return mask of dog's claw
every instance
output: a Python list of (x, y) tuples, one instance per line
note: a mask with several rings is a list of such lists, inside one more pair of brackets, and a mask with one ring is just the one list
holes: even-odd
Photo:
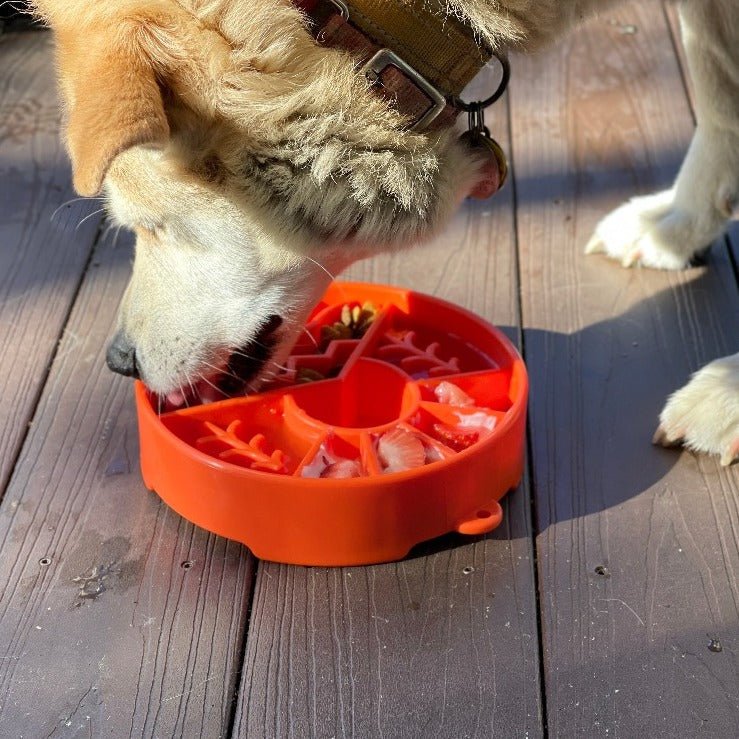
[(739, 438), (736, 438), (724, 451), (721, 456), (720, 461), (720, 465), (727, 467), (729, 466), (739, 459)]
[[(660, 424), (654, 434), (652, 441), (653, 444), (667, 448), (672, 448), (681, 446), (684, 438), (684, 432), (675, 437), (669, 435), (665, 428)], [(737, 438), (723, 451), (720, 457), (720, 464), (725, 467), (731, 466), (734, 462), (739, 460), (739, 438)]]
[(660, 424), (654, 434), (652, 441), (653, 444), (665, 447), (672, 447), (679, 446), (684, 435), (682, 435), (675, 437), (670, 436), (662, 424)]
[(621, 263), (624, 268), (630, 268), (639, 265), (642, 255), (640, 249), (634, 249), (626, 254), (623, 258)]
[(652, 441), (652, 445), (663, 445), (666, 440), (666, 432), (661, 424), (656, 430), (653, 436)]
[(586, 255), (590, 255), (605, 252), (605, 245), (603, 241), (597, 233), (591, 237), (586, 246), (584, 252)]

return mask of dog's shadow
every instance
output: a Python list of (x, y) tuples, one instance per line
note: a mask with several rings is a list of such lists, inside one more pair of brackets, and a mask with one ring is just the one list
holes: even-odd
[[(653, 446), (651, 440), (658, 423), (658, 417), (668, 395), (686, 383), (691, 373), (713, 359), (739, 350), (736, 317), (739, 313), (739, 292), (725, 241), (719, 242), (701, 259), (705, 264), (693, 270), (694, 279), (674, 278), (670, 287), (634, 304), (628, 311), (570, 333), (524, 328), (523, 347), (530, 380), (527, 483), (507, 497), (504, 509), (509, 522), (491, 535), (495, 538), (512, 538), (531, 535), (521, 511), (522, 496), (531, 495), (535, 510), (534, 533), (541, 533), (550, 525), (604, 511), (642, 494), (663, 479), (686, 451)], [(422, 556), (470, 541), (465, 537), (450, 535), (418, 545), (409, 556)], [(502, 327), (509, 338), (516, 339), (518, 328)], [(643, 279), (634, 271), (633, 280)]]

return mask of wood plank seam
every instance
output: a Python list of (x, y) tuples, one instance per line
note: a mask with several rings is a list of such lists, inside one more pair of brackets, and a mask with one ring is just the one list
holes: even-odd
[(50, 34), (8, 33), (0, 38), (3, 73), (0, 86), (0, 177), (3, 193), (0, 203), (0, 231), (3, 247), (0, 251), (0, 343), (17, 349), (0, 355), (0, 395), (4, 396), (0, 410), (0, 499), (4, 494), (20, 456), (45, 383), (79, 285), (78, 278), (88, 262), (98, 235), (99, 218), (86, 204), (71, 207), (71, 203), (79, 203), (83, 198), (67, 199), (72, 193), (69, 183), (69, 164), (59, 136), (60, 113), (56, 100), (53, 67), (49, 62)]
[(37, 386), (31, 406), (28, 412), (24, 431), (18, 441), (15, 453), (11, 460), (4, 479), (0, 479), (0, 504), (4, 498), (5, 493), (11, 481), (16, 467), (23, 453), (26, 440), (36, 416), (39, 404), (45, 389), (58, 353), (78, 296), (93, 259), (96, 248), (102, 233), (103, 220), (101, 219), (93, 239), (90, 245), (88, 254), (83, 268), (73, 291), (55, 343), (42, 376)]
[[(2, 736), (33, 723), (27, 735), (38, 736), (61, 731), (78, 722), (96, 736), (113, 714), (116, 731), (136, 735), (224, 736), (237, 685), (234, 668), (242, 652), (247, 606), (244, 601), (254, 574), (251, 560), (240, 545), (212, 536), (184, 521), (143, 488), (136, 466), (135, 415), (128, 382), (112, 377), (104, 367), (103, 343), (115, 321), (115, 308), (129, 271), (128, 250), (113, 249), (109, 239), (102, 238), (75, 304), (61, 352), (57, 355), (41, 403), (44, 414), (33, 427), (0, 513), (3, 547), (1, 649), (5, 655), (0, 676), (6, 686), (0, 720)], [(112, 563), (109, 575), (98, 591), (78, 596), (90, 567)], [(75, 332), (86, 337), (87, 351), (76, 351)], [(55, 640), (55, 650), (44, 649), (41, 640)], [(186, 573), (181, 563), (192, 558), (197, 561)], [(40, 557), (48, 557), (48, 567), (38, 567)], [(54, 694), (43, 693), (47, 684)]]
[[(716, 269), (729, 266), (720, 247), (709, 258), (711, 269), (671, 275), (621, 268), (580, 255), (595, 220), (625, 197), (666, 184), (677, 161), (671, 157), (691, 134), (684, 93), (663, 28), (661, 10), (626, 5), (609, 27), (601, 21), (558, 52), (551, 51), (541, 66), (524, 61), (522, 90), (513, 85), (518, 178), (523, 183), (517, 211), (525, 313), (523, 319), (533, 392), (534, 489), (540, 510), (537, 556), (545, 629), (545, 680), (549, 699), (547, 732), (563, 736), (593, 736), (615, 731), (628, 735), (668, 736), (671, 728), (689, 733), (701, 716), (728, 727), (731, 707), (721, 704), (731, 673), (731, 657), (720, 663), (701, 641), (703, 629), (723, 629), (724, 653), (736, 637), (730, 597), (736, 564), (734, 513), (726, 514), (736, 490), (714, 461), (651, 449), (647, 435), (667, 392), (685, 381), (687, 373), (730, 344), (736, 333), (729, 320), (736, 305), (735, 278)], [(700, 584), (714, 577), (722, 605), (711, 591), (703, 609)], [(645, 72), (662, 70), (674, 88), (654, 94), (659, 78)], [(613, 150), (621, 155), (622, 170), (611, 166)], [(551, 182), (539, 174), (551, 166)]]
[[(539, 533), (537, 525), (538, 519), (535, 471), (533, 463), (533, 432), (530, 416), (527, 412), (526, 433), (526, 457), (523, 490), (528, 494), (529, 508), (529, 529), (533, 556), (532, 563), (536, 614), (535, 619), (537, 632), (539, 671), (539, 703), (543, 736), (548, 738), (548, 704), (546, 690), (546, 671), (543, 667), (545, 654), (541, 601), (543, 597), (537, 552), (536, 540)], [(523, 320), (523, 280), (519, 248), (518, 205), (517, 175), (515, 163), (515, 149), (513, 129), (513, 108), (508, 92), (505, 96), (509, 165), (510, 169), (511, 206), (513, 211), (513, 247), (518, 319), (518, 344), (523, 360), (527, 363), (526, 339)]]
[[(252, 607), (234, 736), (394, 736), (487, 736), (542, 735), (540, 661), (532, 560), (533, 545), (527, 476), (518, 490), (504, 499), (505, 522), (494, 535), (472, 542), (454, 541), (418, 548), (410, 557), (392, 565), (344, 569), (293, 568), (261, 561)], [(442, 235), (423, 249), (383, 256), (354, 266), (347, 277), (374, 282), (405, 284), (460, 304), (501, 325), (513, 342), (520, 342), (519, 298), (514, 260), (512, 190), (506, 190), (491, 203), (467, 203)], [(507, 97), (490, 112), (488, 124), (508, 151)]]
[(235, 661), (232, 679), (232, 694), (230, 698), (229, 713), (226, 723), (225, 737), (232, 739), (238, 736), (235, 730), (238, 717), (239, 695), (241, 688), (242, 676), (245, 666), (247, 647), (250, 635), (257, 582), (262, 563), (254, 557), (255, 562), (249, 584), (249, 591), (246, 601), (246, 608), (241, 639), (241, 646), (238, 652), (238, 656)]
[(725, 237), (728, 254), (734, 273), (737, 283), (737, 287), (739, 290), (739, 238), (732, 236), (730, 231)]

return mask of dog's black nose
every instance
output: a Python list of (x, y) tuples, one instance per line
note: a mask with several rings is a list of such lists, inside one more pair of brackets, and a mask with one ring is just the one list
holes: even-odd
[(118, 331), (108, 347), (106, 354), (106, 362), (108, 366), (112, 371), (125, 376), (139, 378), (140, 376), (136, 360), (136, 355), (134, 347), (122, 331)]

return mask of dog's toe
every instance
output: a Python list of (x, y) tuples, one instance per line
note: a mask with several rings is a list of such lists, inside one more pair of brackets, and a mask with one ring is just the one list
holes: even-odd
[(621, 263), (624, 268), (630, 268), (641, 263), (642, 253), (641, 248), (637, 247), (629, 250), (622, 258)]
[(668, 448), (673, 447), (680, 446), (684, 437), (684, 431), (679, 432), (672, 437), (661, 423), (655, 432), (652, 441), (653, 444)]
[(585, 254), (589, 255), (592, 254), (603, 253), (607, 250), (604, 242), (601, 238), (597, 231), (590, 239), (585, 248)]

